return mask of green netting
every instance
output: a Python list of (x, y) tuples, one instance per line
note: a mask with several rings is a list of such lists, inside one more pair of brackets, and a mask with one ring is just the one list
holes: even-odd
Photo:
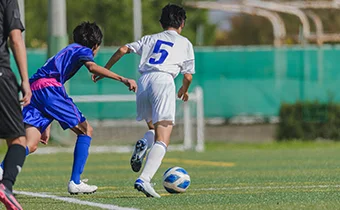
[[(339, 64), (340, 46), (326, 46), (322, 47), (309, 46), (305, 47), (288, 47), (284, 48), (262, 47), (203, 48), (195, 48), (196, 64), (196, 73), (192, 88), (197, 85), (203, 86), (204, 94), (205, 117), (230, 117), (243, 114), (248, 115), (256, 115), (277, 116), (281, 102), (294, 102), (298, 100), (317, 100), (324, 102), (331, 99), (336, 102), (340, 102), (339, 86), (340, 72)], [(78, 74), (68, 83), (69, 95), (110, 94), (129, 94), (126, 88), (120, 83), (106, 79), (97, 84), (91, 83), (90, 74), (83, 67)], [(135, 116), (135, 105), (131, 103), (94, 103), (90, 104), (78, 104), (79, 108), (83, 111), (86, 116), (97, 119), (128, 118)], [(112, 70), (128, 77), (137, 78), (138, 56), (132, 54), (124, 57)], [(28, 50), (29, 72), (31, 76), (46, 60), (46, 50)], [(104, 65), (115, 50), (114, 48), (101, 50), (95, 59), (100, 65)], [(183, 77), (179, 76), (176, 80), (178, 89)]]

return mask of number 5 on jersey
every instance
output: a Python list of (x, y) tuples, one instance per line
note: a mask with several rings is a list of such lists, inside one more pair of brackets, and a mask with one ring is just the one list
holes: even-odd
[(175, 44), (174, 43), (161, 40), (157, 40), (157, 41), (154, 48), (153, 53), (154, 54), (158, 54), (160, 53), (161, 55), (157, 61), (155, 58), (150, 58), (149, 61), (150, 64), (162, 64), (164, 62), (168, 55), (169, 54), (167, 50), (166, 52), (166, 49), (161, 49), (162, 45), (166, 45), (171, 47)]

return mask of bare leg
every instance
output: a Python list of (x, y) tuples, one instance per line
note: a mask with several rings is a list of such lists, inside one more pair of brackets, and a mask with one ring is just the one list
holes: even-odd
[(162, 142), (167, 146), (168, 146), (170, 142), (170, 138), (172, 131), (173, 127), (172, 122), (166, 121), (162, 121), (155, 124), (155, 140), (158, 141)]
[[(15, 139), (8, 139), (6, 140), (8, 147), (9, 147), (16, 144), (19, 145), (23, 146), (25, 149), (25, 155), (29, 155), (28, 154), (33, 152), (37, 149), (40, 137), (40, 131), (36, 128), (29, 125), (27, 125), (26, 128), (26, 137), (22, 136)], [(4, 169), (4, 160), (0, 165), (1, 169)], [(3, 175), (1, 170), (0, 177), (1, 181), (2, 179)]]
[(86, 135), (92, 137), (93, 128), (90, 125), (87, 120), (83, 122), (72, 128), (71, 129), (75, 134), (80, 135)]
[(29, 153), (31, 153), (35, 152), (37, 148), (41, 138), (41, 134), (38, 128), (28, 125), (26, 125), (26, 130), (27, 146), (29, 150)]

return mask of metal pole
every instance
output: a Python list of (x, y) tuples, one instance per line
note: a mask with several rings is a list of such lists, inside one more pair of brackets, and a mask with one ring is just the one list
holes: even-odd
[[(134, 37), (134, 41), (139, 40), (142, 36), (142, 9), (141, 0), (133, 0), (133, 21)], [(135, 58), (134, 59), (135, 66), (138, 66), (139, 64), (140, 59), (139, 56), (134, 55)], [(139, 75), (138, 71), (135, 71), (135, 78), (138, 78), (139, 76)]]
[(48, 11), (49, 9), (48, 16), (48, 56), (50, 57), (52, 56), (68, 44), (68, 38), (66, 30), (66, 4), (65, 0), (49, 0)]
[(204, 119), (204, 105), (203, 92), (202, 88), (198, 86), (195, 89), (197, 104), (197, 117), (196, 115), (197, 121), (197, 140), (196, 151), (201, 152), (202, 152), (205, 150), (204, 129), (205, 126), (203, 125), (205, 124)]
[(135, 41), (141, 38), (142, 34), (142, 13), (141, 0), (133, 0), (133, 17), (134, 35), (134, 39)]
[[(24, 9), (25, 5), (24, 0), (18, 0), (18, 2), (20, 13), (20, 18), (23, 25), (25, 28), (25, 7)], [(23, 31), (22, 36), (25, 41), (25, 32), (24, 33)]]
[(284, 23), (280, 16), (275, 12), (271, 11), (267, 11), (266, 9), (257, 8), (239, 4), (231, 4), (222, 2), (200, 1), (196, 2), (190, 1), (191, 2), (186, 2), (185, 4), (192, 7), (206, 9), (213, 9), (217, 10), (234, 12), (241, 13), (245, 13), (247, 14), (261, 16), (266, 18), (272, 23), (274, 36), (274, 46), (278, 46), (278, 47), (282, 45), (282, 40), (284, 40), (286, 36), (286, 31)]
[[(54, 55), (68, 44), (68, 39), (66, 25), (66, 0), (49, 0), (48, 3), (48, 57), (52, 57)], [(55, 140), (60, 142), (64, 142), (68, 141), (70, 137), (70, 131), (64, 132), (60, 127), (60, 126), (53, 122), (51, 129), (51, 135)], [(65, 85), (66, 90), (68, 90), (70, 86)]]
[(191, 112), (190, 110), (190, 106), (189, 102), (184, 102), (183, 105), (184, 123), (184, 148), (185, 150), (192, 149), (192, 120), (190, 117)]
[(196, 32), (196, 45), (201, 46), (203, 45), (204, 41), (204, 26), (201, 24), (197, 27)]

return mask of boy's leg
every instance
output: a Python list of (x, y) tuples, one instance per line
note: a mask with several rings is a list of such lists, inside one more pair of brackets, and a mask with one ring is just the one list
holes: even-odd
[(25, 160), (26, 137), (22, 136), (14, 139), (6, 139), (8, 147), (8, 149), (4, 159), (4, 171), (3, 178), (0, 185), (0, 199), (2, 203), (4, 203), (7, 209), (22, 209), (21, 205), (16, 200), (12, 193), (12, 189), (15, 182), (17, 176), (20, 172)]
[[(25, 156), (29, 155), (29, 154), (34, 152), (37, 149), (40, 138), (41, 135), (39, 130), (36, 128), (32, 126), (28, 125), (27, 127), (26, 125), (26, 141), (25, 152)], [(2, 160), (4, 161), (0, 164), (0, 180), (2, 180), (3, 176), (4, 162), (6, 161)]]
[[(39, 109), (44, 116), (48, 116), (48, 118), (43, 125), (42, 134), (47, 129), (52, 120), (57, 120), (61, 126), (65, 130), (70, 129), (77, 134), (77, 141), (75, 147), (74, 160), (71, 179), (68, 186), (68, 191), (73, 194), (82, 193), (90, 193), (94, 192), (98, 188), (95, 186), (90, 186), (80, 181), (80, 176), (82, 172), (87, 159), (88, 153), (88, 149), (90, 145), (92, 133), (92, 129), (81, 112), (73, 102), (73, 100), (68, 96), (64, 87), (60, 84), (56, 86), (50, 86), (34, 91), (39, 99), (40, 103), (39, 105)], [(24, 121), (28, 124), (37, 125), (32, 123), (37, 123), (34, 121), (31, 123)], [(56, 81), (51, 81), (55, 84), (59, 83)]]
[(175, 119), (176, 101), (176, 91), (173, 79), (171, 75), (162, 73), (152, 73), (144, 76), (143, 81), (145, 87), (145, 92), (141, 93), (140, 97), (137, 92), (137, 120), (144, 119), (149, 122), (151, 118), (155, 128), (155, 142), (148, 153), (146, 162), (143, 170), (140, 176), (135, 183), (135, 188), (138, 190), (143, 192), (147, 197), (161, 197), (155, 191), (150, 183), (151, 180), (161, 164), (162, 160), (165, 155), (168, 145), (170, 141), (170, 137)]
[(161, 122), (156, 123), (155, 127), (156, 135), (156, 141), (149, 153), (146, 161), (145, 166), (140, 176), (144, 181), (150, 182), (156, 172), (160, 166), (163, 158), (164, 158), (167, 148), (170, 142), (170, 137), (172, 130), (173, 126), (171, 122), (163, 121)]
[(150, 149), (153, 145), (155, 141), (155, 135), (154, 126), (150, 120), (147, 124), (149, 129), (144, 135), (144, 137), (140, 139), (136, 142), (132, 156), (130, 162), (131, 167), (134, 172), (139, 172), (141, 168), (143, 160), (146, 154), (148, 149)]
[(7, 209), (22, 209), (20, 205), (12, 194), (12, 188), (15, 182), (16, 178), (24, 163), (25, 159), (25, 151), (26, 143), (25, 132), (22, 115), (18, 94), (19, 91), (17, 82), (13, 72), (4, 69), (0, 69), (1, 74), (0, 81), (0, 138), (6, 139), (8, 147), (5, 157), (4, 164), (4, 174), (3, 179), (0, 184), (0, 201), (5, 205)]
[(149, 129), (145, 134), (144, 137), (137, 141), (134, 148), (130, 162), (131, 167), (134, 172), (139, 172), (141, 168), (143, 160), (146, 154), (148, 149), (151, 148), (154, 143), (155, 139), (154, 137), (155, 135), (154, 129), (155, 129), (153, 124), (152, 121), (152, 105), (150, 102), (149, 97), (149, 93), (148, 84), (143, 82), (145, 80), (139, 79), (138, 82), (138, 88), (139, 86), (136, 96), (137, 118), (136, 118), (138, 121), (145, 120)]
[(140, 176), (137, 180), (135, 184), (135, 188), (142, 192), (149, 197), (160, 197), (160, 195), (156, 193), (150, 183), (151, 180), (157, 171), (160, 166), (165, 155), (167, 150), (167, 146), (169, 145), (171, 132), (173, 127), (172, 122), (166, 121), (162, 121), (155, 124), (156, 141), (148, 154), (146, 162), (143, 170)]
[(83, 121), (85, 122), (81, 123), (77, 126), (70, 129), (73, 131), (77, 134), (77, 139), (74, 151), (74, 159), (71, 176), (68, 188), (68, 190), (70, 194), (86, 193), (92, 193), (96, 191), (97, 190), (97, 186), (92, 185), (88, 185), (81, 181), (80, 177), (83, 172), (89, 153), (89, 148), (91, 143), (92, 135), (92, 128), (87, 121)]
[(11, 191), (16, 179), (16, 177), (21, 170), (22, 167), (25, 160), (26, 154), (26, 137), (22, 136), (14, 139), (7, 139), (8, 150), (4, 159), (4, 170), (3, 179), (0, 183), (4, 184), (7, 189)]

